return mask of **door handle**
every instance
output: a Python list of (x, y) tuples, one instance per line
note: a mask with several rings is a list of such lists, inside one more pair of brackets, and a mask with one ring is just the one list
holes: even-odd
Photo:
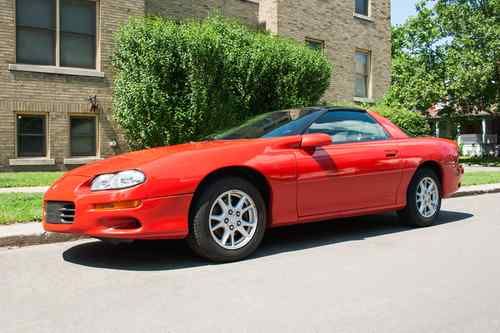
[(396, 150), (386, 150), (385, 152), (385, 156), (388, 158), (394, 158), (398, 156), (398, 151)]

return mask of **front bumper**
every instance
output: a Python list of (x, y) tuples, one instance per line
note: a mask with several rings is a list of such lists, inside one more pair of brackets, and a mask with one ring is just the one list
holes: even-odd
[[(88, 185), (89, 179), (79, 176), (67, 176), (52, 186), (45, 195), (44, 200), (43, 228), (47, 231), (54, 232), (79, 234), (99, 238), (138, 239), (172, 239), (185, 238), (188, 234), (188, 215), (192, 194), (187, 194), (153, 198), (146, 198), (144, 184), (132, 189), (91, 192)], [(46, 207), (48, 201), (69, 202), (74, 203), (74, 218), (72, 223), (48, 223), (46, 213)], [(101, 210), (103, 209), (96, 209), (95, 205), (116, 202), (130, 201), (131, 200), (140, 200), (140, 206), (133, 208)]]

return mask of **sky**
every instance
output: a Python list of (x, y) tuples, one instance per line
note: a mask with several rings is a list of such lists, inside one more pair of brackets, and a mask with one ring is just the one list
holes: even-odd
[(391, 0), (391, 20), (393, 25), (398, 24), (404, 23), (407, 18), (415, 14), (415, 4), (417, 0)]

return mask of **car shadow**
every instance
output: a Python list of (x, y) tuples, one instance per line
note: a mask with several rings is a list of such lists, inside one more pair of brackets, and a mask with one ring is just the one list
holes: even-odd
[[(66, 250), (63, 254), (63, 259), (68, 262), (91, 267), (121, 270), (142, 271), (172, 270), (209, 265), (213, 264), (194, 255), (183, 240), (155, 241), (141, 241), (128, 244), (114, 245), (96, 240), (78, 244)], [(414, 228), (403, 226), (395, 214), (382, 214), (325, 222), (312, 223), (281, 228), (272, 229), (268, 231), (259, 249), (248, 259), (270, 256), (276, 254), (296, 251), (338, 243), (350, 241), (358, 241), (373, 237), (389, 234), (414, 230)], [(445, 224), (469, 220), (474, 215), (467, 213), (447, 211), (442, 211), (437, 222), (433, 227), (438, 227)]]

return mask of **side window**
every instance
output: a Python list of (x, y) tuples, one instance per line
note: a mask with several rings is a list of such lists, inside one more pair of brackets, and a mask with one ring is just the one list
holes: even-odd
[(381, 140), (387, 139), (388, 136), (383, 127), (374, 120), (370, 115), (365, 112), (355, 111), (329, 111), (316, 120), (309, 128), (307, 133), (324, 133), (330, 135), (334, 144), (338, 143), (359, 142)]

